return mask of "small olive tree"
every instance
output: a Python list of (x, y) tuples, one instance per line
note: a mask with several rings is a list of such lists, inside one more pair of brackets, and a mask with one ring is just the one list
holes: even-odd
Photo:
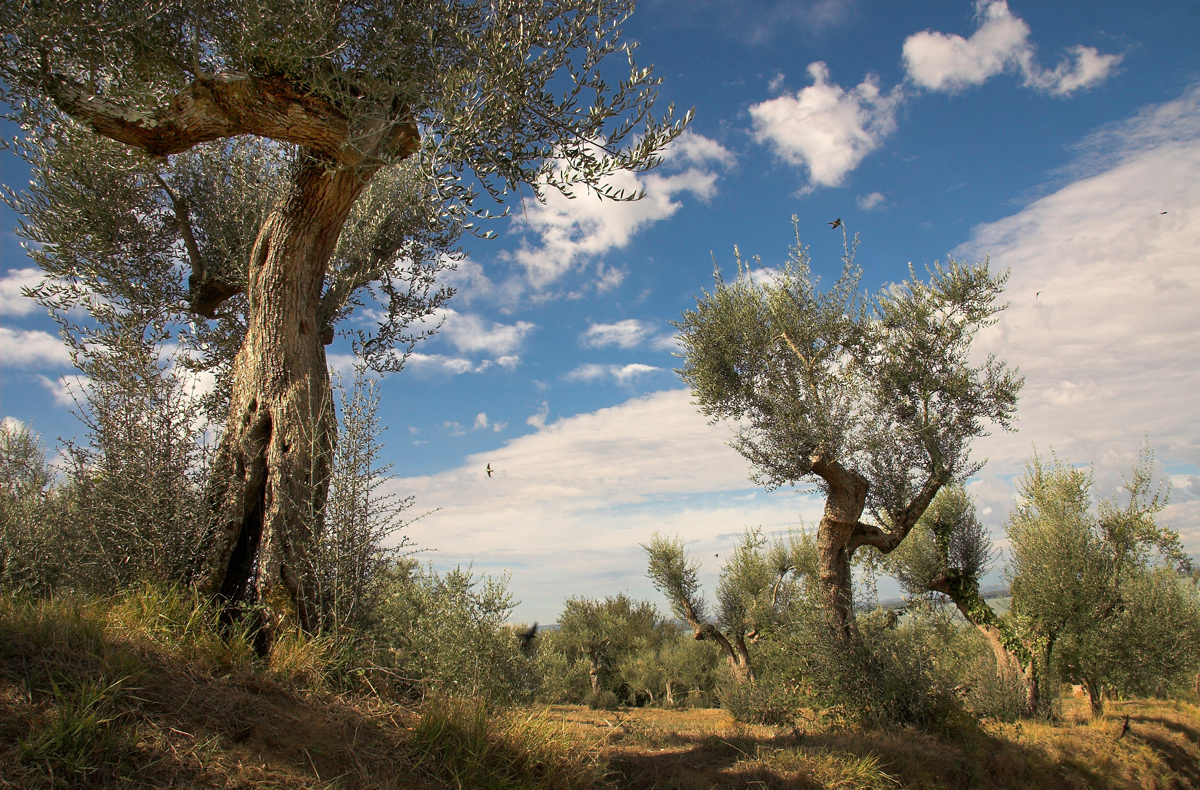
[(855, 635), (850, 563), (856, 550), (867, 545), (887, 554), (902, 543), (942, 486), (976, 471), (969, 458), (969, 440), (984, 433), (986, 421), (1009, 428), (1022, 381), (1013, 370), (991, 357), (976, 366), (970, 362), (970, 346), (978, 330), (995, 322), (1005, 275), (991, 275), (986, 263), (935, 265), (924, 282), (910, 269), (911, 280), (886, 287), (871, 301), (859, 293), (861, 273), (853, 261), (854, 246), (847, 239), (842, 276), (830, 287), (822, 290), (797, 233), (796, 245), (781, 269), (757, 271), (736, 252), (738, 278), (728, 283), (717, 270), (715, 290), (704, 294), (677, 324), (685, 364), (679, 372), (706, 416), (737, 421), (738, 435), (732, 445), (754, 465), (754, 479), (770, 488), (812, 480), (825, 495), (825, 511), (816, 531), (824, 607), (847, 639)]
[(670, 539), (656, 533), (648, 544), (643, 545), (649, 560), (648, 575), (654, 585), (667, 599), (674, 615), (689, 623), (696, 640), (710, 640), (717, 645), (736, 683), (754, 682), (755, 674), (749, 647), (771, 628), (793, 595), (797, 564), (795, 556), (798, 543), (777, 541), (769, 546), (759, 529), (748, 529), (723, 566), (716, 591), (717, 604), (715, 622), (709, 619), (708, 606), (701, 592), (698, 578), (699, 562), (689, 558), (681, 538)]
[(593, 703), (599, 701), (601, 693), (614, 691), (613, 687), (618, 678), (620, 665), (643, 648), (653, 643), (661, 621), (653, 605), (649, 602), (633, 600), (622, 594), (604, 599), (568, 598), (560, 618), (556, 644), (566, 655), (569, 663), (586, 662)]
[(980, 579), (987, 573), (991, 558), (991, 544), (989, 534), (976, 515), (974, 502), (962, 484), (952, 484), (941, 489), (906, 540), (887, 557), (884, 566), (900, 583), (906, 595), (917, 598), (937, 594), (948, 596), (965, 619), (983, 635), (994, 654), (999, 676), (1016, 676), (1025, 687), (1023, 715), (1034, 715), (1037, 711), (1039, 692), (1035, 653), (1027, 637), (1021, 634), (1015, 621), (1008, 617), (998, 616), (980, 593)]
[(0, 586), (8, 590), (23, 589), (43, 593), (53, 586), (62, 560), (62, 545), (56, 534), (56, 493), (53, 488), (53, 478), (40, 437), (27, 425), (11, 419), (5, 419), (0, 422)]
[(1077, 469), (1055, 455), (1048, 465), (1035, 453), (1017, 484), (1017, 503), (1007, 522), (1012, 554), (1013, 612), (1021, 626), (1036, 637), (1047, 667), (1057, 669), (1061, 677), (1086, 686), (1094, 715), (1102, 714), (1104, 693), (1144, 693), (1176, 681), (1196, 665), (1200, 624), (1200, 601), (1178, 571), (1190, 566), (1176, 532), (1156, 522), (1155, 516), (1166, 506), (1168, 489), (1153, 490), (1153, 455), (1145, 446), (1125, 483), (1129, 499), (1123, 506), (1110, 498), (1093, 507), (1091, 470)]

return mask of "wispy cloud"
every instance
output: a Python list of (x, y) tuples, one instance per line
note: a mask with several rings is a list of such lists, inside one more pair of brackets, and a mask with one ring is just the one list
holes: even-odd
[(955, 92), (980, 84), (1005, 71), (1022, 74), (1026, 86), (1054, 95), (1066, 96), (1078, 90), (1092, 87), (1104, 81), (1123, 58), (1120, 54), (1102, 54), (1095, 48), (1079, 45), (1068, 48), (1067, 55), (1054, 69), (1046, 70), (1036, 65), (1034, 48), (1029, 40), (1031, 29), (1022, 19), (1012, 14), (1005, 0), (979, 0), (976, 4), (977, 29), (970, 38), (927, 30), (908, 37), (903, 44), (903, 58), (909, 79), (916, 85), (934, 91)]
[(755, 139), (770, 146), (779, 157), (790, 164), (805, 167), (809, 174), (810, 186), (836, 186), (896, 129), (896, 110), (904, 99), (900, 86), (886, 92), (881, 89), (877, 78), (870, 74), (855, 88), (848, 90), (830, 81), (830, 71), (824, 62), (814, 62), (806, 69), (814, 83), (794, 94), (787, 93), (750, 107)]
[(520, 348), (525, 338), (536, 329), (535, 324), (525, 321), (519, 321), (513, 324), (505, 324), (486, 320), (479, 315), (463, 313), (450, 309), (443, 309), (438, 317), (445, 319), (439, 334), (463, 353), (480, 352), (499, 355), (508, 354)]
[(520, 357), (516, 355), (504, 355), (494, 359), (484, 359), (478, 362), (467, 358), (437, 354), (412, 353), (407, 360), (404, 367), (416, 373), (460, 375), (467, 373), (481, 373), (495, 366), (510, 370), (520, 365)]
[(661, 368), (638, 363), (634, 363), (623, 365), (586, 363), (575, 368), (564, 376), (565, 381), (578, 382), (595, 382), (611, 378), (620, 384), (628, 384), (649, 374), (658, 372)]
[(881, 193), (876, 191), (859, 197), (857, 201), (858, 206), (865, 210), (871, 210), (881, 205), (886, 201), (886, 197)]
[[(1194, 258), (1200, 246), (1200, 116), (1192, 111), (1200, 96), (1195, 89), (1180, 100), (1147, 110), (1130, 122), (1105, 131), (1105, 144), (1096, 154), (1085, 147), (1080, 169), (1092, 173), (1034, 202), (1012, 217), (975, 228), (972, 239), (955, 253), (972, 259), (990, 255), (992, 267), (1012, 271), (1001, 321), (980, 336), (981, 353), (989, 352), (1019, 367), (1026, 380), (1019, 406), (1019, 434), (997, 433), (978, 442), (977, 453), (990, 459), (980, 485), (998, 499), (997, 513), (1006, 513), (1011, 490), (1004, 476), (1019, 472), (1034, 443), (1043, 453), (1052, 448), (1075, 463), (1096, 463), (1102, 490), (1116, 485), (1118, 473), (1126, 472), (1144, 436), (1168, 465), (1200, 465), (1200, 323), (1195, 319), (1200, 273)], [(1200, 551), (1200, 510), (1179, 502), (1167, 521), (1182, 531), (1190, 551)]]

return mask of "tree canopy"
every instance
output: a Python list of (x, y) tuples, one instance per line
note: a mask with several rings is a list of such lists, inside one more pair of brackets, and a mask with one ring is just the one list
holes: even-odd
[[(857, 548), (868, 544), (887, 554), (904, 540), (941, 487), (977, 471), (969, 456), (969, 440), (984, 433), (988, 421), (1010, 429), (1022, 380), (1002, 362), (990, 357), (976, 365), (970, 358), (970, 345), (977, 332), (995, 321), (1006, 276), (990, 274), (987, 263), (934, 265), (923, 282), (910, 267), (910, 280), (888, 286), (870, 300), (860, 292), (861, 273), (853, 260), (858, 241), (847, 239), (841, 277), (823, 290), (798, 236), (790, 256), (780, 269), (765, 269), (736, 250), (737, 278), (728, 283), (717, 269), (716, 283), (678, 323), (685, 362), (680, 372), (706, 416), (737, 421), (734, 447), (754, 465), (753, 477), (770, 488), (811, 479), (826, 495), (826, 508), (817, 535), (827, 604), (849, 633), (852, 628), (850, 558)], [(862, 521), (864, 509), (873, 517)]]

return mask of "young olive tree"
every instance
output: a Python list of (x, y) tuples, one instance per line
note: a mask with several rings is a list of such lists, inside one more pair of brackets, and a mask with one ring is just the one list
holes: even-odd
[[(225, 427), (207, 495), (217, 524), (198, 584), (229, 599), (255, 596), (265, 608), (267, 633), (287, 620), (311, 627), (316, 614), (301, 592), (300, 570), (311, 543), (299, 526), (304, 512), (324, 513), (334, 432), (325, 351), (334, 324), (367, 297), (383, 302), (384, 322), (363, 344), (364, 354), (380, 369), (397, 368), (404, 357), (391, 351), (416, 339), (407, 328), (449, 295), (432, 287), (446, 241), (475, 214), (476, 185), (498, 199), (509, 191), (583, 188), (611, 198), (634, 198), (605, 185), (616, 170), (649, 168), (686, 122), (650, 116), (659, 80), (632, 65), (632, 46), (618, 40), (630, 0), (431, 0), (346, 3), (132, 0), (64, 4), (17, 0), (0, 5), (0, 95), (25, 130), (23, 149), (37, 170), (27, 207), (33, 214), (25, 234), (44, 246), (40, 262), (60, 266), (66, 281), (98, 286), (95, 305), (156, 301), (163, 316), (196, 324), (202, 353), (231, 353)], [(611, 85), (603, 74), (610, 55), (630, 55), (628, 76)], [(91, 237), (75, 232), (90, 217), (108, 222)], [(72, 296), (52, 282), (45, 299)]]
[(978, 330), (993, 323), (1003, 306), (996, 303), (1007, 276), (990, 274), (986, 263), (934, 265), (926, 283), (910, 270), (911, 280), (885, 288), (870, 302), (859, 293), (860, 274), (847, 241), (842, 276), (823, 291), (798, 240), (783, 268), (755, 273), (737, 252), (738, 276), (728, 283), (717, 270), (715, 291), (704, 294), (677, 324), (685, 361), (680, 373), (706, 416), (737, 421), (738, 435), (732, 445), (754, 465), (754, 479), (770, 488), (811, 479), (827, 497), (817, 532), (824, 607), (845, 638), (855, 638), (851, 564), (855, 550), (868, 545), (886, 554), (902, 543), (941, 487), (978, 469), (969, 459), (969, 441), (984, 432), (985, 420), (1009, 429), (1022, 379), (991, 356), (977, 367), (969, 361), (970, 344)]
[(7, 591), (21, 589), (44, 593), (54, 585), (61, 562), (61, 542), (56, 539), (53, 476), (46, 459), (45, 450), (40, 438), (28, 425), (8, 418), (0, 421), (0, 587)]
[(706, 601), (701, 593), (698, 577), (699, 563), (688, 556), (681, 538), (671, 539), (655, 533), (650, 543), (644, 545), (649, 561), (648, 575), (657, 589), (667, 597), (674, 615), (686, 621), (691, 626), (695, 640), (710, 640), (718, 646), (736, 683), (754, 682), (755, 674), (748, 645), (758, 640), (764, 631), (771, 627), (793, 592), (793, 583), (788, 577), (796, 572), (795, 541), (790, 547), (779, 540), (769, 547), (760, 530), (748, 529), (721, 570), (716, 593), (717, 600), (716, 621), (710, 623)]
[(900, 583), (907, 596), (918, 597), (940, 594), (949, 598), (964, 618), (983, 635), (994, 654), (998, 675), (1019, 678), (1026, 691), (1022, 714), (1029, 716), (1036, 714), (1039, 698), (1039, 690), (1034, 651), (1013, 620), (996, 614), (980, 593), (980, 579), (987, 573), (991, 558), (990, 536), (976, 516), (974, 501), (961, 484), (955, 483), (941, 489), (904, 542), (886, 557), (885, 567)]
[(1154, 521), (1166, 503), (1167, 490), (1152, 491), (1152, 454), (1145, 447), (1125, 484), (1130, 499), (1123, 507), (1108, 499), (1093, 509), (1091, 473), (1056, 457), (1048, 465), (1035, 453), (1017, 485), (1017, 503), (1007, 522), (1012, 555), (1013, 612), (1021, 626), (1037, 638), (1046, 668), (1056, 668), (1062, 677), (1087, 688), (1094, 715), (1102, 714), (1104, 692), (1143, 693), (1175, 680), (1196, 665), (1196, 637), (1200, 611), (1193, 588), (1185, 584), (1178, 570), (1190, 567), (1177, 533)]
[(570, 664), (583, 659), (587, 663), (592, 696), (595, 700), (602, 691), (610, 691), (621, 663), (640, 649), (653, 641), (660, 621), (654, 606), (650, 602), (632, 600), (623, 594), (603, 599), (570, 598), (566, 600), (560, 619), (556, 643), (565, 651)]

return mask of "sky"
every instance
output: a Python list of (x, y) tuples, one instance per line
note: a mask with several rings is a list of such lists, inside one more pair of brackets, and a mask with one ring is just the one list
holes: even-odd
[[(659, 107), (695, 108), (695, 119), (653, 172), (621, 175), (616, 184), (646, 191), (635, 204), (560, 197), (513, 205), (510, 217), (490, 222), (496, 240), (468, 239), (467, 257), (446, 280), (457, 289), (438, 334), (418, 347), (404, 370), (381, 381), (385, 454), (393, 466), (389, 489), (417, 498), (406, 534), (439, 569), (471, 564), (477, 573), (508, 574), (516, 621), (553, 622), (567, 597), (627, 594), (668, 607), (646, 577), (645, 544), (655, 532), (683, 536), (711, 599), (722, 559), (749, 526), (775, 536), (818, 523), (822, 502), (802, 487), (767, 492), (750, 481), (748, 463), (727, 445), (731, 430), (700, 415), (679, 378), (673, 325), (713, 281), (714, 264), (734, 273), (734, 246), (769, 268), (783, 262), (798, 230), (815, 272), (831, 283), (841, 269), (842, 235), (827, 224), (839, 218), (862, 239), (856, 258), (871, 292), (949, 258), (1009, 271), (1006, 311), (975, 339), (976, 360), (993, 354), (1025, 375), (1015, 432), (996, 430), (974, 442), (971, 457), (987, 463), (967, 485), (1002, 555), (990, 580), (1002, 581), (1005, 518), (1012, 506), (1015, 480), (1033, 451), (1094, 467), (1097, 496), (1114, 495), (1145, 441), (1156, 452), (1158, 474), (1172, 485), (1171, 503), (1160, 519), (1181, 533), (1187, 551), (1200, 556), (1200, 70), (1200, 2), (970, 2), (643, 0), (623, 29), (639, 60), (662, 78)], [(79, 432), (61, 384), (71, 365), (48, 317), (20, 291), (37, 280), (4, 212), (0, 256), (0, 417), (30, 423), (52, 445)], [(17, 161), (0, 157), (3, 182), (19, 187), (27, 177)], [(348, 347), (334, 344), (330, 363), (346, 368)]]

